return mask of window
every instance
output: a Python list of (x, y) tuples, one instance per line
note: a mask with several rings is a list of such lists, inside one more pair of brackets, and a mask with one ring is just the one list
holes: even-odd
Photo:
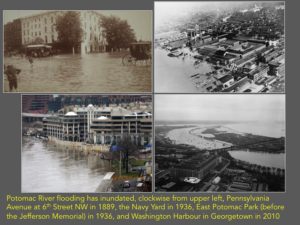
[(45, 43), (48, 43), (47, 34), (45, 37)]
[(52, 42), (54, 42), (54, 35), (52, 35)]
[(53, 17), (51, 17), (51, 23), (53, 23)]
[(45, 24), (47, 24), (47, 18), (44, 19)]
[(45, 27), (45, 33), (47, 33), (47, 27)]

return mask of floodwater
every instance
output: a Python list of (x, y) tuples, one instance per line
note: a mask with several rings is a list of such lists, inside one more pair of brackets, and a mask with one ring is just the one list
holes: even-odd
[(230, 154), (233, 158), (248, 162), (252, 164), (255, 164), (268, 167), (273, 167), (283, 169), (285, 169), (285, 153), (268, 153), (262, 152), (242, 151), (229, 151)]
[[(122, 57), (128, 52), (120, 52), (116, 53), (99, 53), (83, 55), (77, 54), (73, 55), (69, 54), (40, 58), (35, 58), (32, 67), (26, 58), (16, 57), (4, 57), (4, 65), (12, 65), (22, 70), (18, 77), (18, 87), (17, 92), (36, 92), (40, 93), (51, 92), (61, 93), (66, 92), (83, 92), (87, 93), (118, 92), (151, 92), (152, 83), (151, 76), (151, 70), (152, 66), (145, 63), (140, 63), (136, 65), (123, 66), (122, 61)], [(4, 89), (7, 93), (9, 91), (8, 86), (8, 82), (5, 75)]]
[(212, 71), (211, 67), (208, 63), (204, 61), (200, 62), (197, 66), (194, 66), (194, 62), (196, 61), (193, 57), (188, 55), (183, 58), (182, 56), (178, 57), (168, 57), (168, 51), (160, 48), (155, 48), (155, 57), (154, 72), (155, 76), (154, 79), (155, 87), (155, 91), (165, 93), (165, 92), (186, 93), (186, 92), (190, 93), (207, 92), (205, 88), (201, 87), (197, 87), (193, 82), (190, 76), (198, 73), (203, 74), (203, 78), (205, 79), (205, 73)]
[(174, 129), (170, 131), (166, 134), (166, 137), (173, 141), (177, 144), (184, 144), (194, 146), (200, 149), (204, 150), (211, 150), (215, 149), (229, 147), (233, 145), (230, 143), (225, 142), (213, 139), (209, 139), (202, 137), (199, 136), (195, 130), (198, 127), (191, 127), (189, 128), (182, 128)]
[(248, 123), (242, 123), (226, 124), (225, 126), (238, 131), (246, 133), (250, 133), (252, 134), (278, 138), (281, 137), (285, 137), (285, 122), (269, 122), (271, 123), (265, 122), (250, 122)]
[[(224, 147), (228, 147), (232, 144), (215, 140), (211, 140), (200, 137), (204, 135), (200, 133), (205, 130), (208, 126), (196, 126), (198, 127), (182, 128), (174, 129), (170, 131), (165, 136), (177, 144), (182, 144), (191, 145), (203, 149), (210, 150)], [(271, 137), (285, 137), (284, 123), (279, 122), (277, 123), (272, 123), (273, 126), (268, 125), (265, 123), (247, 123), (227, 124), (218, 128), (219, 131), (234, 133), (243, 135), (243, 132), (266, 136)], [(270, 167), (285, 169), (285, 153), (253, 152), (255, 151), (244, 151), (229, 151), (230, 155), (234, 158), (254, 164)]]
[(109, 170), (109, 164), (107, 160), (103, 160), (95, 156), (81, 156), (77, 153), (76, 155), (73, 151), (63, 151), (54, 146), (40, 140), (31, 138), (23, 138), (22, 159), (22, 171), (21, 175), (22, 179), (22, 192), (81, 192), (95, 192), (97, 188), (101, 185), (102, 179)]

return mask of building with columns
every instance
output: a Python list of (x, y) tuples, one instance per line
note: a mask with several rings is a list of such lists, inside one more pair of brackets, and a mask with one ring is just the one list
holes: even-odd
[[(56, 28), (56, 21), (59, 16), (63, 16), (67, 11), (50, 11), (42, 13), (33, 15), (21, 18), (20, 17), (21, 23), (22, 45), (32, 44), (37, 38), (41, 40), (46, 44), (53, 44), (58, 41), (58, 34)], [(106, 51), (106, 46), (107, 44), (102, 27), (100, 26), (101, 14), (95, 11), (87, 10), (80, 11), (76, 11), (79, 15), (82, 30), (83, 34), (79, 49), (81, 53), (100, 52)]]
[(63, 114), (61, 113), (47, 117), (43, 119), (43, 128), (44, 134), (50, 138), (55, 138), (59, 140), (78, 142), (85, 142), (102, 145), (115, 145), (127, 134), (135, 144), (142, 146), (152, 143), (152, 118), (151, 109), (135, 110), (126, 109), (120, 106), (110, 107), (101, 107), (90, 105), (86, 107), (74, 107), (73, 110)]

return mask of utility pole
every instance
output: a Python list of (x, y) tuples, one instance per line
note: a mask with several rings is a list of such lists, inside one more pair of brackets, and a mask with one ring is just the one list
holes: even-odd
[(121, 173), (122, 161), (121, 150), (120, 152), (120, 158), (119, 169), (120, 177), (122, 174)]

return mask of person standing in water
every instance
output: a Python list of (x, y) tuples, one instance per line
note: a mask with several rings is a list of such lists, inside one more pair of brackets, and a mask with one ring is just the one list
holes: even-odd
[(7, 76), (7, 77), (9, 84), (9, 90), (11, 93), (13, 89), (17, 90), (18, 86), (17, 73), (18, 75), (21, 71), (22, 70), (18, 69), (11, 65), (8, 65), (8, 66), (4, 68), (4, 72)]
[(31, 66), (33, 66), (33, 59), (31, 55), (29, 55), (28, 58), (28, 60)]

